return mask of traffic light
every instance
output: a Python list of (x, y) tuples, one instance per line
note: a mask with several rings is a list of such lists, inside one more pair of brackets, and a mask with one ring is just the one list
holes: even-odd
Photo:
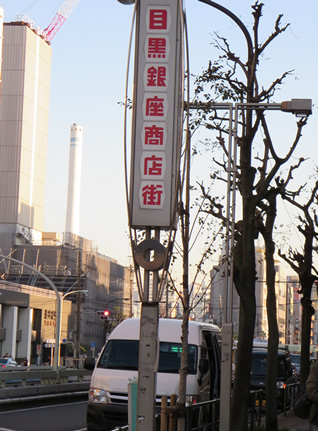
[(108, 320), (108, 318), (110, 314), (109, 310), (105, 310), (101, 311), (97, 311), (96, 313), (100, 318), (100, 319), (104, 320)]
[(100, 318), (108, 320), (108, 318), (110, 314), (109, 310), (104, 310), (103, 313), (102, 317)]

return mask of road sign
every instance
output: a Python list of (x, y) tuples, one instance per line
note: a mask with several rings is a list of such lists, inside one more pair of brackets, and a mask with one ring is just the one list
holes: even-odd
[(96, 348), (96, 342), (91, 342), (90, 346), (92, 351), (94, 349)]

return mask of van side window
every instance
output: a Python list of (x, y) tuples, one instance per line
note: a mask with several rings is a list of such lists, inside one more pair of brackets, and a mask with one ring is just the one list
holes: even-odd
[[(158, 372), (174, 373), (178, 373), (180, 368), (182, 347), (180, 343), (164, 342), (160, 342), (160, 348), (159, 363)], [(197, 365), (197, 346), (193, 345), (188, 345), (188, 374), (195, 374)]]

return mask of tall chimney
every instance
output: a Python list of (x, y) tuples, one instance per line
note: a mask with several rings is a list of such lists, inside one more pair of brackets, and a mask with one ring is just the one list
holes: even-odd
[(71, 126), (70, 141), (69, 163), (68, 184), (66, 216), (65, 233), (69, 232), (79, 236), (80, 201), (81, 166), (82, 156), (82, 142), (83, 130), (82, 126), (78, 125), (75, 123)]

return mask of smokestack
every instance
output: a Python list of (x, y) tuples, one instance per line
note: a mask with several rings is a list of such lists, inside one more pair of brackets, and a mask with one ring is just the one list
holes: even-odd
[(80, 201), (81, 166), (82, 156), (82, 142), (83, 130), (82, 126), (78, 125), (75, 122), (71, 127), (70, 140), (69, 163), (68, 184), (67, 203), (66, 216), (65, 233), (69, 232), (79, 236)]

